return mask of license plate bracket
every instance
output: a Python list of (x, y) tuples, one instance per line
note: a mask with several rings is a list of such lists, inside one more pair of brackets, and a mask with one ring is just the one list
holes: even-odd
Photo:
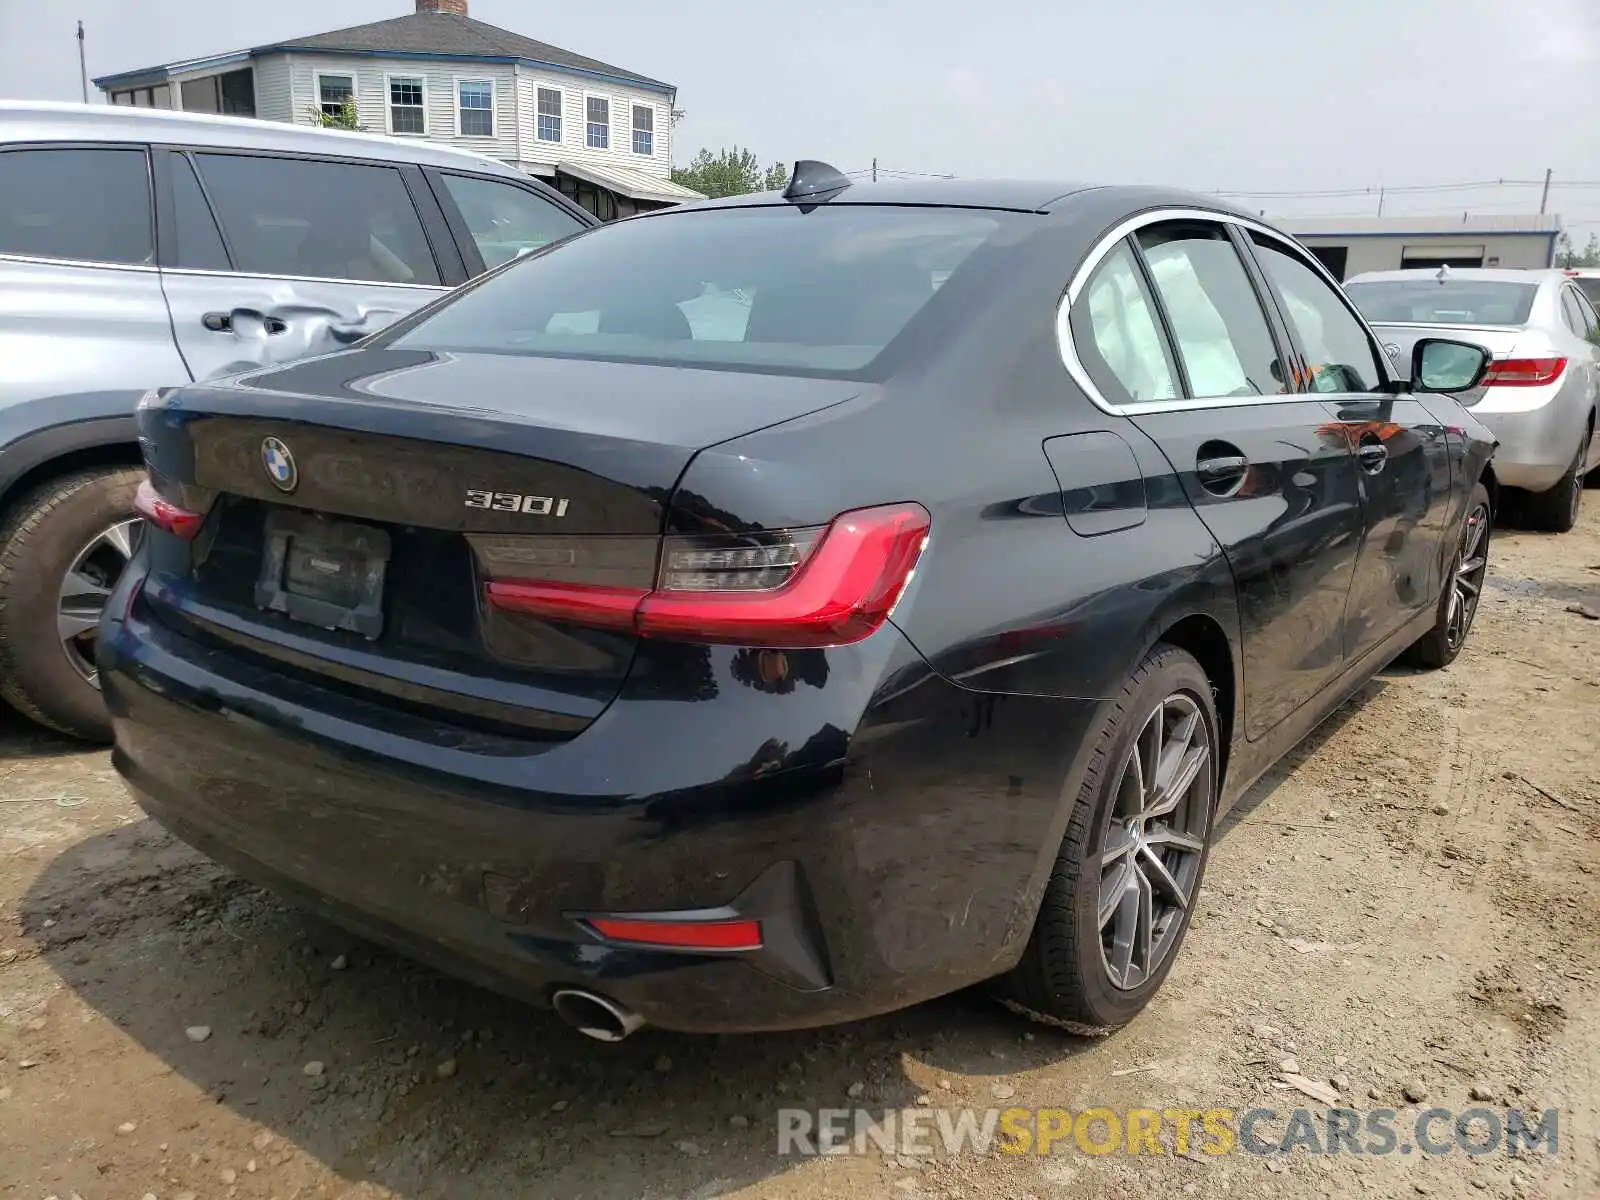
[(337, 521), (309, 513), (278, 511), (267, 516), (261, 573), (255, 588), (256, 606), (323, 629), (344, 629), (375, 641), (383, 631), (382, 597), (391, 548), (390, 535), (383, 529)]

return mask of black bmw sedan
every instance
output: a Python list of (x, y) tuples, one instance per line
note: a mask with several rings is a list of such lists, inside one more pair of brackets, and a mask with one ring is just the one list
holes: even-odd
[(1270, 765), (1397, 655), (1440, 667), (1458, 655), (1478, 607), (1496, 495), (1491, 436), (1449, 396), (1478, 382), (1487, 354), (1460, 342), (1423, 341), (1398, 373), (1331, 277), (1289, 236), (1212, 198), (1147, 188), (965, 182), (865, 185), (803, 163), (787, 191), (653, 213), (579, 235), (511, 264), (342, 353), (146, 398), (138, 416), (150, 476), (138, 503), (152, 530), (109, 606), (98, 646), (120, 771), (147, 812), (214, 858), (368, 936), (471, 979), (547, 1005), (590, 1035), (614, 1041), (644, 1024), (689, 1031), (782, 1029), (854, 1019), (983, 982), (1018, 1012), (1084, 1034), (1127, 1023), (1160, 987), (1184, 938), (1219, 815)]

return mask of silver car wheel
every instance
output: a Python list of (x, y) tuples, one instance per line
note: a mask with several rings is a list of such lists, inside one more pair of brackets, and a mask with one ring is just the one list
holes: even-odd
[(95, 655), (96, 631), (108, 597), (137, 549), (143, 533), (143, 521), (133, 518), (118, 521), (100, 532), (80, 549), (61, 582), (57, 608), (57, 633), (64, 652), (76, 673), (94, 688), (99, 686)]

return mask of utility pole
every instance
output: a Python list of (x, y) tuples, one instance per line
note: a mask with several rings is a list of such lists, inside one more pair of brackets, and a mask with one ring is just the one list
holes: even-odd
[(1386, 188), (1380, 187), (1379, 192), (1377, 210), (1377, 217), (1383, 216), (1386, 194)]
[(81, 96), (83, 103), (88, 104), (88, 80), (86, 68), (85, 45), (85, 35), (83, 23), (80, 19), (77, 23), (77, 32), (78, 50), (80, 62), (80, 74)]
[(878, 181), (878, 161), (875, 156), (872, 161), (872, 182), (875, 183)]
[(1541, 215), (1546, 214), (1553, 173), (1553, 169), (1547, 168), (1544, 181), (1541, 203), (1539, 211)]

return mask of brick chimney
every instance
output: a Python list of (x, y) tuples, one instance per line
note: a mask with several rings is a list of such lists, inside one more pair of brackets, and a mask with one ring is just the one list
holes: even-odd
[(447, 13), (468, 16), (468, 0), (415, 0), (415, 9), (417, 13)]

